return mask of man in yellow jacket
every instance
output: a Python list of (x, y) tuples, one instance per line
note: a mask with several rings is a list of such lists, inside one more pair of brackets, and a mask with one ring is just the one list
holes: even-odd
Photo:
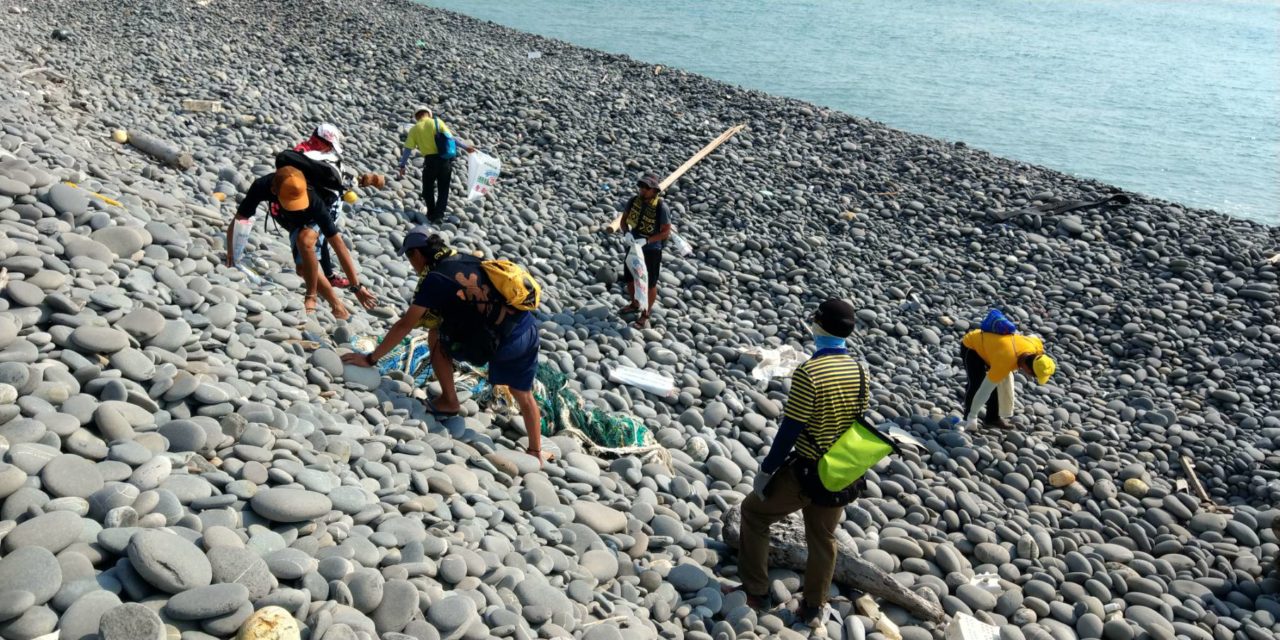
[(439, 149), (438, 134), (443, 134), (453, 139), (459, 149), (472, 153), (476, 150), (474, 146), (453, 137), (453, 133), (448, 126), (427, 107), (420, 106), (415, 109), (415, 124), (410, 130), (406, 138), (399, 163), (398, 176), (403, 179), (409, 158), (415, 150), (424, 157), (422, 179), (422, 197), (428, 208), (427, 219), (432, 222), (437, 222), (444, 218), (447, 207), (453, 157), (449, 149)]
[[(975, 427), (979, 412), (985, 404), (986, 410), (985, 425), (998, 428), (1008, 428), (1005, 418), (1012, 416), (1014, 393), (1014, 371), (1021, 371), (1044, 385), (1056, 370), (1056, 362), (1045, 353), (1043, 341), (1039, 337), (1017, 334), (1012, 323), (1000, 315), (995, 321), (990, 315), (981, 328), (970, 331), (962, 338), (961, 355), (967, 375), (964, 403), (967, 424)], [(1000, 395), (992, 394), (1000, 387)]]

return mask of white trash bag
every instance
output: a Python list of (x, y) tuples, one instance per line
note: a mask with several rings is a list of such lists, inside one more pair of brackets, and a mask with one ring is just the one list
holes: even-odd
[(668, 239), (673, 251), (680, 257), (685, 257), (693, 253), (693, 246), (684, 238), (673, 229)]
[(757, 348), (744, 350), (745, 354), (752, 356), (758, 364), (751, 372), (753, 379), (763, 382), (767, 382), (775, 378), (783, 378), (790, 377), (795, 369), (808, 359), (808, 355), (796, 349), (790, 345), (784, 345), (774, 349)]
[(467, 201), (471, 201), (482, 198), (487, 195), (496, 184), (501, 170), (501, 160), (479, 151), (467, 155), (468, 187)]
[(618, 366), (611, 369), (609, 373), (609, 379), (614, 382), (634, 386), (646, 392), (662, 397), (670, 397), (676, 394), (674, 379), (654, 371), (625, 366)]
[(642, 248), (646, 242), (644, 238), (635, 240), (624, 261), (626, 267), (632, 276), (634, 296), (634, 301), (642, 314), (648, 310), (648, 281), (647, 267), (643, 255)]
[(239, 264), (244, 258), (253, 227), (253, 219), (237, 219), (234, 224), (232, 242), (232, 256), (234, 264)]

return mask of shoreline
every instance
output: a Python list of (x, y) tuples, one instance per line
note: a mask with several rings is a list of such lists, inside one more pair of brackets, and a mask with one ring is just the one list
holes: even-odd
[[(825, 296), (852, 298), (860, 321), (849, 344), (871, 370), (871, 421), (921, 442), (868, 474), (870, 489), (844, 512), (839, 539), (903, 589), (951, 616), (969, 612), (1013, 640), (1217, 636), (1279, 633), (1280, 471), (1280, 269), (1265, 260), (1280, 244), (1280, 228), (1135, 195), (1129, 205), (995, 219), (994, 212), (1110, 196), (1110, 186), (897, 130), (859, 117), (572, 45), (414, 3), (213, 0), (209, 4), (49, 0), (15, 13), (0, 3), (12, 25), (0, 34), (1, 139), (0, 262), (11, 278), (0, 294), (0, 433), (8, 443), (0, 473), (0, 573), (37, 598), (29, 613), (0, 623), (0, 637), (97, 632), (112, 619), (199, 638), (228, 638), (254, 611), (277, 605), (318, 640), (468, 637), (695, 638), (804, 637), (789, 608), (755, 611), (719, 588), (737, 583), (737, 559), (723, 535), (776, 433), (790, 382), (754, 380), (758, 348), (809, 348), (808, 317)], [(539, 315), (544, 361), (593, 407), (642, 420), (663, 450), (658, 458), (609, 455), (564, 434), (542, 439), (558, 459), (540, 473), (522, 453), (520, 422), (463, 393), (463, 416), (440, 421), (422, 407), (429, 388), (343, 366), (337, 353), (355, 338), (380, 337), (408, 302), (417, 281), (396, 250), (418, 205), (417, 167), (382, 191), (363, 190), (342, 231), (381, 307), (345, 322), (305, 313), (284, 234), (256, 227), (248, 251), (271, 288), (223, 266), (226, 224), (249, 183), (321, 120), (340, 126), (353, 170), (393, 174), (406, 112), (425, 101), (458, 133), (504, 161), (493, 196), (464, 204), (455, 179), (450, 221), (438, 225), (457, 247), (525, 264), (548, 291)], [(747, 129), (686, 175), (665, 196), (694, 255), (665, 261), (653, 328), (638, 332), (617, 319), (620, 243), (598, 234), (640, 172), (674, 167), (726, 127), (746, 121)], [(993, 306), (1004, 307), (1022, 330), (1043, 336), (1060, 369), (1046, 386), (1022, 384), (1014, 429), (961, 432), (942, 426), (964, 384), (958, 341)], [(191, 152), (195, 166), (180, 172), (110, 138), (114, 128), (142, 130)], [(850, 584), (839, 584), (828, 637), (881, 639), (873, 620), (853, 607)], [(887, 601), (880, 606), (908, 640), (934, 640), (946, 627)], [(609, 382), (617, 366), (634, 366), (675, 380), (668, 398)], [(800, 590), (800, 570), (775, 564), (773, 590), (784, 602)], [(1212, 505), (1180, 487), (1189, 456)], [(220, 100), (221, 112), (183, 112), (182, 99)], [(969, 585), (981, 573), (995, 573), (997, 594)]]
[[(709, 82), (714, 82), (779, 99), (796, 101), (816, 110), (830, 111), (850, 116), (858, 121), (951, 145), (957, 144), (988, 153), (992, 156), (1012, 163), (1033, 166), (1060, 174), (1073, 180), (1093, 182), (1127, 194), (1138, 195), (1149, 201), (1166, 203), (1192, 210), (1217, 213), (1235, 219), (1247, 220), (1268, 228), (1280, 227), (1280, 222), (1267, 222), (1239, 213), (1229, 213), (1207, 205), (1198, 205), (1149, 194), (1142, 191), (1123, 188), (1103, 177), (1090, 177), (1071, 173), (1066, 169), (1058, 169), (1029, 160), (1019, 160), (976, 145), (962, 137), (951, 139), (913, 131), (855, 112), (798, 97), (794, 97), (780, 93), (773, 93), (766, 89), (750, 88), (698, 72), (683, 70), (679, 67), (644, 60), (625, 53), (619, 53), (577, 44), (557, 37), (522, 31), (517, 27), (508, 26), (484, 17), (472, 16), (455, 9), (435, 6), (426, 0), (418, 0), (417, 4), (490, 26), (509, 30), (513, 33), (539, 38), (565, 46), (591, 51), (623, 60), (663, 67), (667, 70), (699, 77)], [(1271, 217), (1280, 221), (1280, 209), (1276, 209)], [(1280, 203), (1274, 203), (1278, 208)]]

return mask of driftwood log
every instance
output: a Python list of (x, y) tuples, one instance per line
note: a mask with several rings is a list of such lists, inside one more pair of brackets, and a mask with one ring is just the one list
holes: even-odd
[[(837, 556), (834, 577), (835, 582), (902, 607), (918, 619), (934, 622), (942, 621), (946, 615), (931, 592), (927, 590), (917, 593), (909, 590), (887, 573), (860, 557), (846, 533), (837, 529)], [(771, 566), (803, 571), (807, 560), (807, 545), (805, 540), (803, 520), (798, 512), (771, 527), (771, 544), (769, 560)], [(723, 531), (725, 542), (736, 549), (738, 545), (740, 529), (740, 505), (733, 505), (725, 515)]]
[(176, 146), (145, 133), (133, 130), (129, 130), (128, 135), (128, 142), (137, 149), (168, 165), (184, 171), (191, 168), (194, 163), (191, 155)]

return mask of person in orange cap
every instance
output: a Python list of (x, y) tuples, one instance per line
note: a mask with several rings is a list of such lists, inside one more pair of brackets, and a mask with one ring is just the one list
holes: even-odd
[[(343, 144), (345, 137), (334, 124), (324, 123), (314, 129), (310, 136), (293, 147), (292, 151), (299, 153), (314, 162), (300, 166), (309, 180), (309, 184), (321, 198), (325, 207), (337, 226), (341, 229), (344, 195), (357, 186), (382, 189), (386, 182), (382, 176), (370, 173), (358, 175), (353, 181), (354, 172), (344, 165)], [(351, 286), (350, 279), (336, 272), (327, 243), (321, 243), (319, 261), (324, 276), (333, 287), (344, 288)]]
[(349, 318), (350, 314), (327, 279), (321, 277), (320, 268), (315, 249), (319, 235), (323, 234), (327, 243), (333, 250), (352, 284), (350, 288), (364, 308), (370, 309), (377, 305), (376, 296), (358, 281), (358, 273), (353, 259), (342, 240), (334, 220), (325, 209), (321, 200), (309, 185), (301, 170), (287, 165), (256, 180), (249, 189), (227, 231), (227, 266), (236, 267), (232, 250), (235, 221), (252, 219), (263, 202), (269, 203), (270, 216), (289, 232), (290, 244), (298, 273), (306, 283), (304, 308), (308, 314), (316, 310), (317, 293), (329, 303), (336, 318), (342, 320)]

